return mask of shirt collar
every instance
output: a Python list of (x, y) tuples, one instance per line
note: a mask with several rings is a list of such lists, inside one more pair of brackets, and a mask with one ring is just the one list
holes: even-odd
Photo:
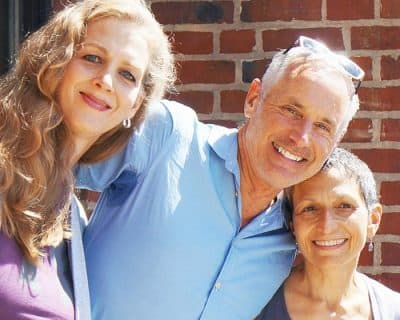
[(237, 159), (238, 147), (237, 137), (238, 129), (230, 129), (215, 125), (210, 125), (211, 131), (208, 139), (208, 143), (214, 151), (221, 159), (225, 160), (225, 166), (227, 170), (233, 173), (235, 177), (236, 181), (239, 186), (240, 182), (240, 173)]
[[(238, 189), (240, 185), (240, 172), (237, 159), (238, 147), (237, 137), (238, 133), (238, 129), (229, 129), (215, 125), (210, 125), (211, 131), (208, 140), (210, 146), (219, 157), (225, 161), (225, 166), (227, 170), (233, 173)], [(285, 218), (285, 207), (282, 200), (283, 192), (281, 192), (277, 197), (277, 199), (274, 204), (258, 215), (247, 227), (242, 230), (245, 234), (249, 233), (252, 234), (256, 231), (257, 233), (270, 231), (282, 228), (288, 229), (288, 222)], [(245, 230), (246, 229), (252, 229), (255, 228), (258, 230)]]

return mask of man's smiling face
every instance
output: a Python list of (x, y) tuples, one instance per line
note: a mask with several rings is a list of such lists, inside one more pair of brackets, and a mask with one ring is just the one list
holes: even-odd
[(285, 74), (263, 95), (260, 81), (254, 80), (246, 97), (245, 114), (249, 119), (245, 126), (241, 128), (244, 138), (240, 146), (240, 152), (246, 154), (246, 166), (250, 167), (253, 173), (253, 182), (264, 184), (279, 190), (302, 181), (314, 175), (321, 167), (328, 155), (339, 141), (346, 112), (350, 104), (349, 85), (350, 81), (334, 69), (318, 64), (312, 65), (287, 67)]

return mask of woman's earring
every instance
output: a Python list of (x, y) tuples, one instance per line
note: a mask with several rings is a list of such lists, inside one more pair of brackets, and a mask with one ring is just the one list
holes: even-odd
[(372, 239), (369, 240), (368, 248), (368, 252), (373, 252), (374, 248), (374, 245)]
[(129, 117), (128, 119), (124, 119), (122, 122), (123, 127), (128, 129), (129, 128), (131, 127), (131, 120)]

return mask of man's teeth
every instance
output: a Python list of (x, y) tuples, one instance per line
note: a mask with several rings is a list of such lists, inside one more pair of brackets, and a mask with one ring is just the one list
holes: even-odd
[(338, 239), (336, 240), (317, 240), (313, 241), (319, 246), (326, 246), (324, 247), (335, 246), (344, 243), (346, 239)]
[(280, 146), (276, 146), (279, 153), (280, 153), (287, 158), (291, 160), (293, 160), (298, 162), (302, 160), (303, 158), (297, 156), (292, 154), (284, 149)]

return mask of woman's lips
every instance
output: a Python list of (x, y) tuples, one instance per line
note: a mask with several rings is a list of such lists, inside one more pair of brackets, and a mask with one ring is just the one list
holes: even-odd
[(104, 101), (95, 97), (95, 96), (82, 92), (80, 92), (80, 96), (81, 95), (83, 100), (85, 101), (88, 106), (98, 111), (104, 112), (110, 109), (110, 106)]

